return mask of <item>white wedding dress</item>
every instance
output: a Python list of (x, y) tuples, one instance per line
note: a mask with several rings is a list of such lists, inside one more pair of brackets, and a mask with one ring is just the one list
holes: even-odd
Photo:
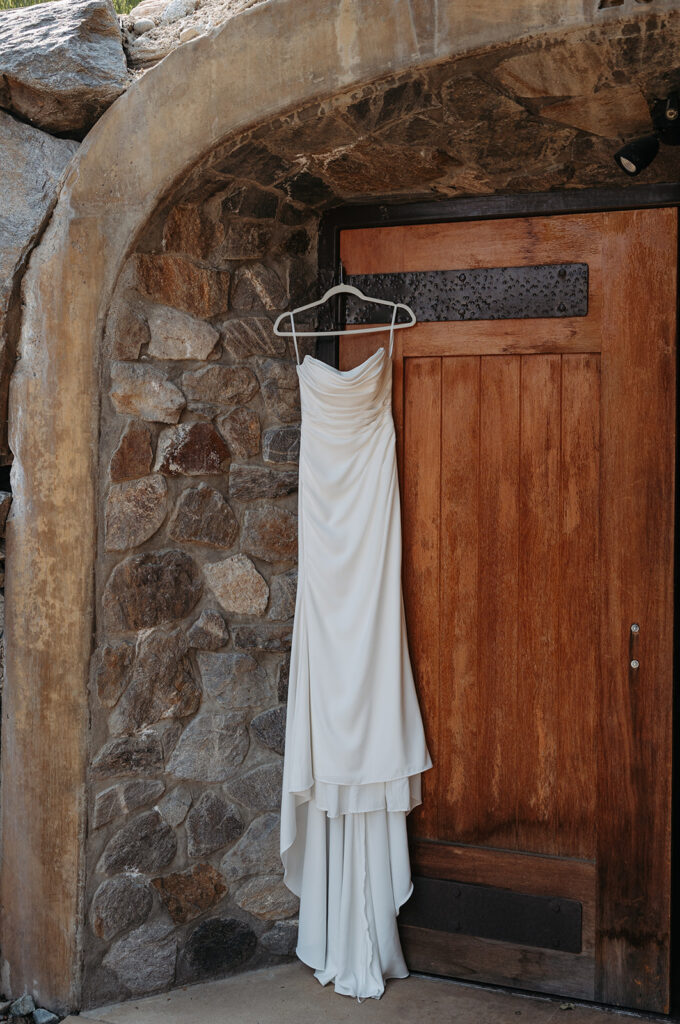
[(297, 955), (324, 985), (333, 980), (335, 991), (361, 999), (383, 995), (385, 978), (408, 976), (395, 919), (412, 890), (405, 815), (421, 801), (420, 773), (431, 767), (408, 651), (401, 578), (401, 525), (392, 401), (393, 316), (388, 355), (382, 346), (357, 367), (342, 372), (308, 355), (297, 366), (301, 396), (301, 433), (298, 504), (298, 583), (292, 639), (284, 757), (280, 850), (286, 886), (300, 897)]

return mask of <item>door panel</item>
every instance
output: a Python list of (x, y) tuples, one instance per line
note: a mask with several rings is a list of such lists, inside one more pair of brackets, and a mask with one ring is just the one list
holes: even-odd
[[(395, 334), (393, 400), (402, 505), (404, 598), (411, 656), (434, 768), (423, 776), (423, 804), (408, 816), (415, 893), (399, 917), (406, 962), (415, 969), (668, 1012), (675, 399), (676, 209), (662, 209), (342, 231), (341, 256), (346, 276), (580, 262), (588, 265), (588, 315), (424, 322)], [(508, 941), (500, 912), (510, 890), (519, 920), (536, 918), (535, 940)], [(385, 334), (341, 338), (340, 368), (365, 360)], [(577, 910), (581, 918), (580, 950), (556, 922)], [(544, 928), (541, 896), (550, 896), (556, 927)], [(468, 908), (478, 899), (478, 927)]]

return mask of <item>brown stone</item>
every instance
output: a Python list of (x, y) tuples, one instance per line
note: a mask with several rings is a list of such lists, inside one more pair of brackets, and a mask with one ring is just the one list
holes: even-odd
[(12, 492), (0, 491), (0, 537), (5, 537), (5, 530), (7, 519), (12, 503)]
[(203, 570), (205, 578), (220, 604), (230, 614), (258, 615), (263, 613), (267, 605), (269, 589), (266, 581), (256, 569), (252, 562), (246, 555), (239, 553), (221, 561), (204, 565)]
[(263, 310), (268, 312), (281, 311), (285, 306), (287, 297), (286, 290), (275, 270), (259, 262), (239, 267), (234, 276), (233, 308), (240, 312), (249, 312), (255, 310)]
[(98, 650), (95, 678), (99, 700), (105, 707), (113, 707), (128, 684), (134, 656), (134, 649), (131, 644), (123, 643), (117, 644), (106, 644)]
[(210, 356), (219, 340), (219, 334), (210, 324), (191, 315), (165, 306), (154, 306), (148, 313), (150, 336), (148, 355), (161, 360), (204, 360)]
[(229, 497), (243, 501), (248, 501), (260, 498), (275, 498), (289, 494), (297, 490), (298, 482), (298, 474), (296, 470), (275, 470), (260, 466), (231, 464), (229, 475)]
[(233, 213), (246, 217), (271, 218), (275, 217), (279, 200), (278, 194), (261, 188), (256, 184), (248, 182), (238, 185), (230, 191), (224, 201), (224, 210)]
[(157, 302), (179, 308), (196, 316), (209, 318), (228, 311), (230, 272), (200, 267), (182, 255), (171, 253), (139, 253), (137, 257), (137, 271), (140, 287), (146, 296)]
[(219, 417), (216, 421), (216, 426), (227, 443), (233, 458), (246, 460), (257, 455), (260, 449), (260, 423), (257, 411), (243, 407), (234, 409), (229, 413)]
[(112, 312), (107, 328), (107, 335), (110, 339), (110, 351), (112, 359), (121, 360), (134, 360), (138, 358), (142, 347), (149, 342), (149, 329), (145, 318), (140, 312), (130, 308), (127, 304), (123, 304)]
[(296, 559), (297, 548), (298, 517), (294, 513), (273, 504), (264, 504), (259, 507), (246, 510), (243, 521), (241, 546), (243, 551), (270, 562), (287, 561)]
[(201, 691), (193, 676), (191, 662), (188, 656), (188, 641), (182, 630), (176, 629), (170, 632), (162, 630), (141, 634), (138, 640), (130, 683), (109, 718), (109, 726), (111, 734), (134, 733), (160, 720), (173, 717), (181, 719), (193, 714), (200, 707)]
[(111, 365), (111, 399), (117, 412), (128, 415), (137, 416), (146, 420), (167, 423), (176, 423), (186, 403), (181, 391), (174, 385), (158, 370), (150, 366), (114, 361)]
[(187, 397), (195, 400), (222, 405), (242, 405), (249, 401), (260, 387), (258, 381), (252, 370), (247, 367), (237, 366), (212, 365), (198, 370), (185, 372), (182, 377), (182, 387)]
[(203, 651), (216, 651), (227, 644), (229, 637), (229, 633), (226, 622), (219, 613), (211, 609), (205, 609), (187, 633), (187, 637), (190, 647)]
[(220, 474), (227, 470), (229, 459), (229, 451), (224, 441), (211, 424), (204, 422), (189, 422), (161, 430), (158, 442), (154, 469), (168, 476)]
[(109, 472), (112, 482), (120, 482), (146, 476), (150, 473), (153, 454), (151, 431), (146, 425), (132, 420), (127, 425), (110, 462)]
[(148, 771), (152, 772), (162, 770), (163, 766), (163, 751), (160, 739), (154, 732), (147, 732), (140, 735), (118, 738), (108, 741), (101, 749), (92, 762), (91, 771), (93, 777), (105, 777), (129, 774), (138, 774)]
[(254, 878), (242, 884), (234, 894), (234, 901), (245, 911), (266, 920), (286, 918), (291, 916), (299, 910), (299, 899), (284, 883), (279, 875), (268, 875), (261, 878)]
[(176, 924), (182, 924), (193, 919), (217, 904), (227, 892), (228, 888), (222, 875), (210, 864), (202, 863), (195, 865), (189, 870), (151, 879), (152, 883), (158, 891), (165, 906)]
[(177, 541), (194, 543), (216, 548), (228, 548), (232, 546), (238, 534), (238, 521), (223, 495), (201, 482), (198, 487), (183, 491), (180, 497), (168, 529), (170, 537)]
[(291, 647), (292, 627), (288, 625), (275, 625), (263, 624), (247, 625), (233, 625), (232, 634), (234, 648), (240, 650), (258, 650), (277, 653), (289, 651)]
[(257, 371), (263, 396), (267, 409), (277, 418), (283, 422), (292, 422), (299, 421), (301, 415), (299, 381), (295, 364), (276, 360), (265, 360), (257, 367)]
[(185, 618), (196, 604), (202, 592), (202, 584), (198, 568), (188, 554), (178, 550), (160, 550), (130, 556), (112, 570), (103, 593), (102, 604), (105, 627), (112, 632), (134, 631)]
[(286, 343), (285, 339), (274, 334), (272, 323), (269, 319), (262, 317), (245, 317), (226, 321), (222, 327), (221, 339), (225, 352), (237, 359), (245, 358), (253, 355), (268, 356), (283, 356), (286, 351)]
[(165, 250), (181, 252), (188, 256), (205, 260), (224, 238), (224, 229), (221, 221), (213, 219), (202, 207), (190, 204), (178, 204), (171, 209), (165, 224), (163, 234), (163, 246)]
[(264, 462), (274, 464), (297, 464), (299, 460), (300, 438), (300, 425), (276, 427), (269, 428), (264, 432), (262, 440), (262, 456)]
[(280, 703), (287, 703), (289, 682), (290, 666), (290, 655), (288, 655), (279, 664), (277, 672), (277, 697)]
[(119, 551), (135, 547), (147, 540), (159, 529), (165, 518), (167, 507), (167, 483), (163, 477), (158, 475), (152, 475), (139, 479), (112, 485), (107, 496), (105, 512), (105, 551)]

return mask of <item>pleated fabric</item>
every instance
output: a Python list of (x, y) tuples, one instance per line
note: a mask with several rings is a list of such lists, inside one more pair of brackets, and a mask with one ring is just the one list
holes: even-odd
[(408, 651), (401, 578), (401, 525), (392, 399), (392, 335), (388, 354), (380, 347), (360, 365), (343, 372), (308, 355), (297, 365), (301, 398), (301, 434), (298, 503), (298, 582), (291, 650), (281, 810), (281, 852), (285, 884), (300, 897), (298, 956), (324, 985), (332, 981), (337, 992), (361, 999), (383, 995), (385, 978), (408, 976), (397, 932), (397, 914), (412, 891), (405, 816), (421, 801), (421, 772), (431, 767)]

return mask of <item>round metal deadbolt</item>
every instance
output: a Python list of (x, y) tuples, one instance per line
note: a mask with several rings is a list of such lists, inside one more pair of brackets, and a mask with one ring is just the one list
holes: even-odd
[(631, 632), (635, 634), (639, 633), (640, 629), (640, 627), (638, 623), (633, 623), (630, 628)]
[(630, 663), (631, 668), (636, 669), (639, 667), (639, 662), (637, 659), (633, 659)]

